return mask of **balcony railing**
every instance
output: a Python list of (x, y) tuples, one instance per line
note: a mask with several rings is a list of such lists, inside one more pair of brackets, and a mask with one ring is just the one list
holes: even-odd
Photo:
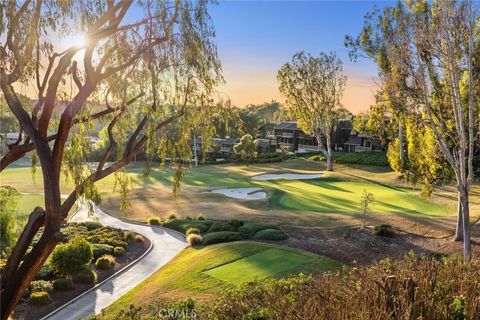
[(281, 146), (293, 147), (293, 143), (279, 142), (278, 145)]
[(286, 138), (292, 138), (295, 136), (293, 135), (295, 134), (291, 133), (282, 132), (281, 135), (281, 137)]
[(232, 152), (232, 149), (227, 147), (221, 147), (220, 150), (220, 152), (228, 153)]
[(308, 151), (318, 151), (318, 147), (313, 145), (307, 145), (299, 144), (298, 147), (299, 151), (301, 149)]
[(371, 151), (371, 148), (369, 147), (360, 146), (356, 146), (355, 148), (355, 152), (366, 152)]

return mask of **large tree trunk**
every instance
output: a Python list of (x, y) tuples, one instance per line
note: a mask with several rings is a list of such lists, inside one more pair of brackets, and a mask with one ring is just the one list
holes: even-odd
[(44, 232), (41, 238), (33, 247), (31, 252), (26, 255), (18, 270), (16, 270), (12, 276), (7, 279), (2, 279), (2, 287), (0, 295), (1, 311), (1, 319), (6, 320), (13, 311), (16, 305), (35, 276), (40, 270), (44, 263), (55, 247), (58, 242), (61, 238), (61, 234), (57, 233), (46, 233)]
[(457, 221), (455, 234), (454, 239), (454, 241), (459, 241), (457, 242), (463, 241), (463, 215), (461, 197), (460, 192), (458, 192), (457, 201), (458, 202), (457, 207)]

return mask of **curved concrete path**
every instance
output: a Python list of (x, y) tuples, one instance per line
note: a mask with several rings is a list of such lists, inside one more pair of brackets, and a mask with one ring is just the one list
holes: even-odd
[[(85, 294), (73, 302), (52, 312), (43, 319), (56, 320), (78, 319), (82, 318), (86, 319), (89, 315), (100, 313), (105, 308), (111, 304), (151, 275), (175, 256), (186, 246), (185, 238), (179, 233), (160, 227), (154, 227), (126, 222), (118, 219), (106, 214), (96, 206), (94, 206), (94, 215), (102, 224), (114, 227), (133, 231), (141, 234), (148, 238), (153, 244), (153, 248), (135, 264), (100, 285), (93, 290)], [(73, 221), (78, 221), (93, 220), (88, 215), (88, 211), (86, 207), (79, 210), (70, 220)]]

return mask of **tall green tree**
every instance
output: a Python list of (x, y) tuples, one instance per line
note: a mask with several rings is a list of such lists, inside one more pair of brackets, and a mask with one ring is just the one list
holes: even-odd
[(17, 223), (16, 221), (18, 212), (17, 211), (17, 205), (19, 193), (15, 188), (8, 186), (0, 186), (0, 255), (3, 256), (10, 253), (12, 247), (15, 243), (17, 239)]
[(327, 171), (333, 171), (333, 158), (331, 142), (331, 138), (340, 117), (339, 111), (341, 107), (340, 101), (342, 97), (347, 79), (342, 70), (344, 65), (334, 52), (329, 54), (322, 53), (317, 57), (307, 54), (302, 51), (294, 55), (291, 61), (282, 66), (277, 75), (280, 93), (286, 98), (287, 106), (291, 114), (297, 119), (299, 127), (306, 133), (315, 136), (319, 149), (325, 156), (327, 160)]
[(258, 153), (258, 140), (254, 139), (250, 134), (245, 134), (245, 135), (241, 137), (239, 143), (235, 144), (233, 148), (235, 153), (235, 154), (239, 155), (241, 159), (245, 161), (247, 165), (257, 157)]
[[(365, 25), (359, 37), (355, 39), (347, 37), (347, 44), (352, 47), (352, 55), (366, 54), (376, 62), (386, 85), (394, 111), (401, 115), (412, 114), (425, 126), (431, 129), (439, 148), (453, 171), (458, 192), (458, 217), (455, 240), (464, 240), (464, 256), (467, 261), (471, 256), (469, 195), (474, 176), (473, 159), (476, 135), (475, 130), (479, 129), (475, 124), (475, 119), (478, 115), (478, 99), (479, 85), (475, 80), (473, 72), (479, 65), (479, 17), (472, 1), (460, 1), (440, 0), (433, 2), (418, 0), (405, 3), (400, 2), (394, 7), (387, 7), (381, 12), (375, 11), (367, 15)], [(404, 147), (400, 142), (400, 151)]]
[[(98, 199), (95, 182), (120, 170), (130, 163), (139, 152), (144, 151), (149, 156), (156, 152), (165, 155), (164, 149), (175, 160), (192, 159), (189, 144), (192, 130), (198, 130), (207, 141), (211, 134), (209, 118), (212, 89), (222, 78), (207, 1), (176, 0), (164, 2), (147, 0), (135, 4), (131, 1), (87, 1), (83, 0), (61, 1), (28, 0), (24, 1), (7, 0), (0, 3), (0, 86), (7, 105), (21, 128), (21, 135), (18, 143), (8, 146), (8, 151), (1, 159), (0, 172), (29, 152), (36, 151), (43, 176), (44, 207), (37, 207), (31, 214), (2, 272), (0, 289), (1, 319), (7, 319), (31, 281), (61, 239), (60, 226), (79, 197)], [(108, 146), (95, 167), (84, 165), (90, 158), (89, 141), (98, 121), (107, 121)], [(31, 85), (37, 102), (30, 111), (22, 104), (17, 89), (21, 83)], [(60, 175), (63, 170), (77, 187), (65, 200), (61, 200)], [(84, 34), (86, 43), (73, 43), (65, 49), (58, 48), (58, 41), (71, 34)], [(111, 155), (116, 160), (112, 163), (106, 164)], [(36, 235), (39, 241), (32, 242)], [(127, 21), (126, 16), (134, 17)]]

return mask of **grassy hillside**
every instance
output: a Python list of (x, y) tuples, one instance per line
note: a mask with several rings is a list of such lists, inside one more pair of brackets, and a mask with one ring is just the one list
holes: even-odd
[(159, 300), (190, 297), (202, 300), (213, 295), (217, 292), (255, 278), (276, 277), (303, 272), (312, 273), (318, 273), (335, 270), (341, 265), (333, 260), (299, 250), (262, 243), (246, 242), (234, 242), (199, 248), (187, 248), (161, 269), (107, 308), (104, 314), (104, 319), (111, 319), (119, 311), (133, 304), (140, 306), (147, 306)]

